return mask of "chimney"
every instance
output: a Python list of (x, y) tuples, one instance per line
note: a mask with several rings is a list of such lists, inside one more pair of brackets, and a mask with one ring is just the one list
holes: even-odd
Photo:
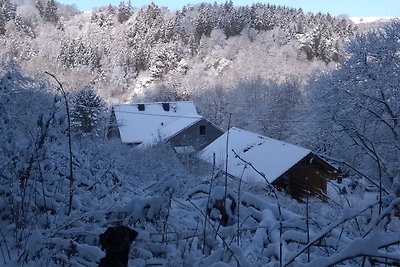
[(166, 112), (170, 111), (170, 103), (162, 103), (162, 104), (164, 111), (168, 111)]

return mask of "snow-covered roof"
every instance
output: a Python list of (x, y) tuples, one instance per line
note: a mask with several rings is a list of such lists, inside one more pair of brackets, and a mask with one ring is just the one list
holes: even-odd
[(193, 102), (189, 101), (163, 102), (142, 103), (115, 105), (113, 108), (117, 122), (122, 142), (125, 143), (139, 143), (151, 145), (161, 140), (165, 140), (173, 136), (202, 119), (202, 117), (198, 114)]
[(215, 152), (215, 159), (216, 167), (225, 172), (226, 152), (228, 150), (228, 167), (227, 172), (236, 177), (241, 177), (246, 181), (265, 181), (263, 177), (256, 172), (249, 166), (248, 166), (233, 153), (232, 149), (243, 159), (253, 165), (255, 169), (264, 174), (270, 184), (282, 175), (311, 152), (310, 150), (291, 144), (270, 138), (261, 135), (236, 128), (229, 129), (228, 144), (228, 149), (226, 148), (227, 136), (228, 133), (225, 133), (205, 148), (199, 154), (200, 158), (212, 164), (213, 162), (213, 155)]

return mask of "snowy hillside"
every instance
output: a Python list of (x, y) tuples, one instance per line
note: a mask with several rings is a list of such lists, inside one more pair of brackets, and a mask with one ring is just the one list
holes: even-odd
[[(151, 97), (153, 92), (163, 90), (171, 98), (191, 98), (216, 86), (230, 87), (244, 81), (259, 78), (280, 83), (292, 78), (303, 82), (316, 70), (329, 69), (345, 57), (344, 47), (357, 31), (356, 27), (350, 20), (325, 14), (306, 14), (302, 10), (260, 3), (245, 7), (235, 7), (232, 2), (216, 5), (208, 4), (184, 6), (179, 12), (170, 11), (163, 7), (151, 4), (140, 9), (133, 9), (126, 0), (117, 7), (103, 7), (91, 13), (82, 13), (69, 6), (56, 5), (54, 1), (36, 1), (39, 3), (6, 0), (0, 3), (0, 13), (5, 15), (0, 20), (0, 43), (3, 48), (0, 52), (0, 62), (6, 62), (11, 58), (20, 63), (24, 71), (39, 77), (45, 70), (52, 70), (73, 89), (82, 86), (91, 86), (110, 102), (117, 103)], [(15, 43), (19, 43), (17, 51), (12, 50), (16, 47)]]

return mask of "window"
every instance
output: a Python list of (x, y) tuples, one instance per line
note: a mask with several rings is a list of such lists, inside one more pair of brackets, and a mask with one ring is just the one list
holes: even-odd
[(200, 135), (206, 135), (206, 126), (205, 125), (201, 125), (199, 129), (200, 129)]
[(138, 110), (140, 111), (144, 111), (145, 109), (145, 105), (143, 104), (138, 104)]

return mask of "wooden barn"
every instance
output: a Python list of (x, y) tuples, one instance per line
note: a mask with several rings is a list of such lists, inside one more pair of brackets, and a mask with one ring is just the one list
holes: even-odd
[[(280, 189), (284, 190), (294, 198), (299, 199), (309, 194), (326, 197), (328, 180), (337, 179), (337, 169), (312, 152), (311, 150), (236, 128), (231, 128), (228, 132), (222, 135), (199, 153), (199, 157), (203, 160), (211, 164), (215, 163), (217, 168), (223, 171), (227, 170), (228, 175), (241, 179), (246, 182), (261, 182), (268, 183)], [(228, 150), (228, 158), (226, 155)]]

